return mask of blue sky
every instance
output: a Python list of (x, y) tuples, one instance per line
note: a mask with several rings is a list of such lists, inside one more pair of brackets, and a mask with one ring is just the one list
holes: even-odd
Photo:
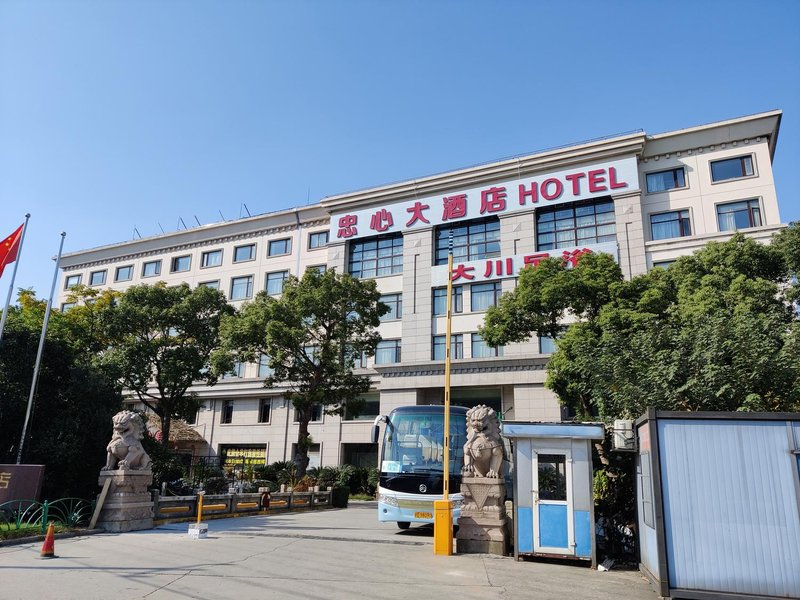
[[(778, 108), (784, 111), (774, 169), (783, 222), (800, 219), (800, 32), (800, 1), (547, 2), (401, 1), (138, 1), (2, 0), (0, 12), (0, 239), (33, 213), (16, 283), (47, 297), (61, 229), (67, 232), (65, 252), (132, 239), (134, 227), (144, 236), (177, 229), (180, 217), (188, 226), (239, 217), (245, 203), (252, 214), (298, 206), (337, 193), (420, 176), (564, 144), (639, 129), (656, 133)], [(3, 301), (10, 281), (11, 267), (0, 280)]]

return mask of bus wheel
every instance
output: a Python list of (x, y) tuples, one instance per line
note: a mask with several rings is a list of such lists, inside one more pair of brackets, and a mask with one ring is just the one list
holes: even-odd
[(402, 530), (405, 530), (409, 528), (410, 526), (410, 522), (397, 522), (398, 527)]

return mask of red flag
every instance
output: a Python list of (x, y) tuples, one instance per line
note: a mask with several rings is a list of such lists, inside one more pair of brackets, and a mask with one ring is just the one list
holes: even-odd
[(0, 278), (2, 275), (5, 267), (17, 259), (24, 224), (22, 224), (9, 236), (0, 243)]

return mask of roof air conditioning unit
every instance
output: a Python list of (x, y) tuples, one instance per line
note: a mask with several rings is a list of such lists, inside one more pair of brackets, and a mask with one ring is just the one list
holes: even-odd
[(633, 420), (615, 420), (613, 427), (613, 450), (620, 451), (635, 451), (635, 442), (633, 424)]

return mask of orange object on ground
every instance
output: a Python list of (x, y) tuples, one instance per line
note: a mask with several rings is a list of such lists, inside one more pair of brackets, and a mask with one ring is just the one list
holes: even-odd
[(48, 527), (45, 539), (40, 554), (41, 558), (56, 558), (54, 551), (54, 524), (50, 523)]

